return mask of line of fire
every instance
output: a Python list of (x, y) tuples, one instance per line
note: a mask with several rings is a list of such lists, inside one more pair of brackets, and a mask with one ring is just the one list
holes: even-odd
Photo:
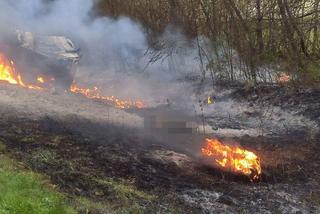
[[(58, 90), (63, 93), (68, 93), (77, 94), (93, 100), (105, 103), (119, 109), (148, 108), (147, 103), (142, 100), (127, 100), (116, 97), (112, 95), (104, 95), (102, 91), (96, 86), (80, 86), (74, 78), (77, 65), (81, 59), (80, 52), (71, 40), (67, 38), (59, 36), (52, 36), (38, 37), (29, 32), (19, 32), (16, 33), (16, 41), (5, 44), (1, 44), (0, 63), (0, 82), (3, 84), (11, 84), (20, 87), (32, 90), (40, 90), (46, 93)], [(223, 170), (246, 176), (253, 182), (260, 180), (262, 172), (260, 162), (260, 158), (252, 152), (238, 146), (225, 145), (220, 141), (216, 139), (207, 139), (203, 141), (205, 145), (200, 149), (204, 159), (210, 160), (212, 166), (217, 167)], [(177, 112), (165, 110), (167, 111), (162, 111), (161, 115), (149, 113), (145, 118), (144, 126), (150, 131), (161, 132), (172, 135), (187, 134), (194, 134), (199, 133), (197, 122), (190, 118), (182, 117), (177, 117)], [(216, 98), (213, 96), (208, 96), (203, 103), (206, 105), (213, 105)], [(288, 79), (282, 75), (281, 79)], [(25, 77), (25, 72), (29, 75)]]
[(273, 214), (317, 214), (320, 210), (320, 0), (126, 0), (0, 0), (0, 214), (205, 214)]

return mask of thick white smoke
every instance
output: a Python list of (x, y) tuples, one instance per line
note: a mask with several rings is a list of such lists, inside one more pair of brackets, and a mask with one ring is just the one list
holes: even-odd
[(161, 55), (160, 59), (153, 62), (152, 48), (149, 47), (143, 27), (139, 24), (125, 17), (114, 19), (106, 17), (96, 17), (93, 10), (94, 0), (14, 0), (2, 0), (0, 3), (0, 31), (3, 36), (7, 32), (11, 32), (17, 29), (24, 31), (30, 31), (42, 35), (56, 35), (68, 37), (76, 43), (81, 50), (82, 56), (77, 77), (86, 83), (97, 84), (104, 88), (111, 93), (125, 97), (148, 98), (163, 95), (163, 98), (170, 95), (171, 91), (175, 92), (178, 89), (173, 89), (172, 86), (168, 87), (167, 83), (169, 82), (180, 73), (199, 72), (199, 62), (197, 48), (190, 46), (191, 43), (186, 40), (182, 34), (170, 30), (160, 38), (166, 43), (166, 48)]
[[(204, 49), (211, 46), (206, 39), (200, 38), (193, 41), (188, 40), (175, 28), (170, 28), (159, 38), (162, 49), (158, 52), (149, 47), (148, 42), (143, 26), (125, 17), (114, 19), (106, 17), (97, 17), (93, 10), (94, 0), (0, 0), (0, 42), (17, 29), (24, 31), (30, 31), (36, 34), (66, 36), (75, 42), (81, 50), (82, 56), (79, 66), (79, 70), (75, 77), (77, 82), (86, 86), (98, 85), (106, 95), (114, 95), (124, 99), (130, 98), (137, 99), (143, 99), (149, 105), (164, 103), (168, 101), (174, 104), (181, 104), (180, 107), (188, 107), (199, 114), (203, 111), (204, 115), (213, 116), (217, 122), (223, 123), (225, 118), (233, 117), (243, 121), (242, 117), (249, 107), (232, 101), (218, 103), (212, 106), (208, 106), (203, 109), (198, 104), (208, 96), (195, 96), (194, 89), (191, 84), (183, 81), (177, 81), (178, 75), (194, 74), (201, 75), (201, 71), (205, 69), (211, 56), (212, 51)], [(249, 118), (244, 122), (251, 127), (256, 127), (259, 121)], [(287, 124), (301, 125), (301, 118), (294, 119), (298, 122), (291, 123), (291, 117), (285, 116)], [(211, 83), (203, 91), (208, 91), (207, 95), (220, 94), (216, 91), (212, 92)], [(266, 124), (281, 123), (279, 121), (273, 122), (273, 115), (270, 120), (267, 120)], [(199, 55), (199, 44), (204, 52), (209, 55)], [(278, 131), (280, 126), (274, 126)]]

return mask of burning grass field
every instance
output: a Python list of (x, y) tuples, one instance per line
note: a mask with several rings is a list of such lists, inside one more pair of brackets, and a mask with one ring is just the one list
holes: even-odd
[[(132, 16), (120, 17), (111, 11), (106, 15), (95, 0), (78, 1), (47, 0), (17, 1), (2, 0), (0, 4), (0, 116), (0, 213), (58, 213), (102, 214), (109, 213), (170, 213), (320, 213), (320, 146), (320, 91), (316, 89), (319, 80), (317, 70), (318, 58), (317, 36), (318, 4), (306, 9), (306, 1), (302, 5), (279, 0), (268, 6), (259, 1), (247, 7), (230, 0), (226, 4), (214, 3), (212, 8), (203, 7), (188, 11), (192, 20), (199, 11), (202, 15), (196, 21), (206, 18), (207, 24), (195, 30), (182, 29), (175, 9), (185, 9), (171, 1), (167, 19), (173, 26), (163, 23), (160, 31)], [(222, 5), (217, 21), (211, 10)], [(159, 17), (151, 12), (151, 24), (159, 23)], [(274, 13), (268, 21), (263, 6)], [(126, 4), (119, 7), (112, 3), (113, 10), (128, 8)], [(267, 27), (276, 27), (270, 33), (270, 38), (265, 34)], [(212, 21), (214, 31), (206, 31)], [(298, 24), (295, 20), (310, 20)], [(280, 47), (273, 54), (272, 47)], [(288, 36), (284, 36), (274, 40), (281, 33)]]
[[(281, 136), (242, 136), (232, 138), (242, 147), (254, 152), (261, 160), (262, 175), (259, 181), (254, 183), (246, 176), (229, 172), (207, 163), (200, 154), (205, 142), (203, 138), (197, 137), (186, 139), (181, 142), (175, 141), (163, 143), (159, 139), (141, 134), (137, 131), (142, 129), (143, 119), (132, 111), (130, 113), (112, 108), (107, 109), (105, 104), (71, 94), (56, 95), (45, 92), (30, 90), (8, 85), (1, 85), (0, 114), (0, 139), (5, 147), (6, 155), (10, 155), (16, 162), (20, 162), (28, 169), (46, 176), (57, 191), (67, 195), (69, 206), (73, 207), (80, 213), (200, 213), (271, 212), (293, 213), (297, 211), (304, 213), (317, 213), (319, 209), (319, 186), (320, 176), (317, 170), (320, 162), (318, 156), (319, 150), (317, 137), (312, 139), (299, 133)], [(191, 151), (199, 151), (198, 155)]]

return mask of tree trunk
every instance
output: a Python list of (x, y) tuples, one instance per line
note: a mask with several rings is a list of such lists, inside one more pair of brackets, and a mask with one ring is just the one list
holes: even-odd
[(259, 60), (261, 60), (261, 55), (262, 55), (264, 50), (263, 33), (263, 16), (261, 10), (261, 0), (256, 0), (257, 18), (256, 34), (257, 38), (258, 48)]
[(298, 48), (295, 42), (294, 36), (294, 32), (291, 25), (290, 24), (286, 9), (285, 2), (282, 0), (277, 0), (280, 11), (281, 19), (283, 23), (284, 28), (284, 32), (282, 33), (284, 37), (284, 40), (288, 42), (289, 43), (288, 52), (289, 56), (292, 60), (291, 64), (292, 63), (297, 64), (294, 66), (298, 66), (295, 68), (298, 69), (301, 65)]

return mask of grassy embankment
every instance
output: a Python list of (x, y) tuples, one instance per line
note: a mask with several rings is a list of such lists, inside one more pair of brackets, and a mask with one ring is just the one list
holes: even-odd
[(10, 158), (4, 153), (5, 149), (4, 144), (0, 143), (0, 214), (43, 214), (59, 214), (64, 213), (68, 214), (75, 213), (75, 210), (70, 206), (66, 204), (64, 196), (56, 191), (50, 186), (48, 181), (42, 176), (28, 170), (24, 169), (17, 162)]

